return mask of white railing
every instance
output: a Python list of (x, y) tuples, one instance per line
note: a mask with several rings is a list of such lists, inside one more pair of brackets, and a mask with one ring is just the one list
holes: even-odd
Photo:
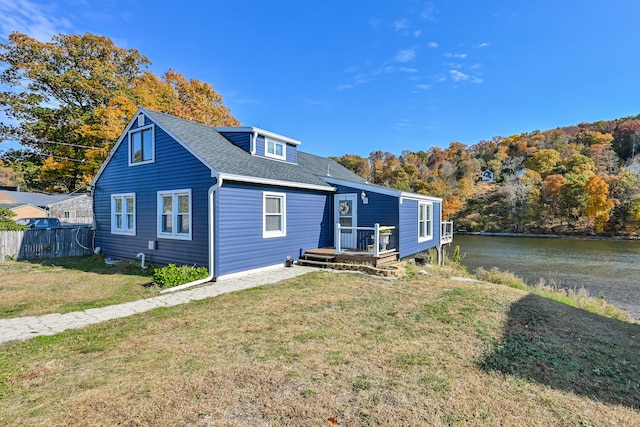
[(450, 243), (452, 242), (453, 238), (453, 221), (443, 221), (441, 224), (441, 244)]
[(339, 254), (347, 250), (351, 253), (366, 253), (371, 254), (377, 257), (383, 254), (396, 251), (395, 246), (398, 240), (396, 226), (381, 226), (377, 223), (372, 227), (353, 227), (343, 226), (338, 223), (336, 224), (335, 243), (336, 253)]

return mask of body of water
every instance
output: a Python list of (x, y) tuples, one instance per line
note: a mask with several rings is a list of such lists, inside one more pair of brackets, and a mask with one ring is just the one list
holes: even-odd
[(586, 288), (592, 296), (603, 295), (607, 301), (626, 311), (636, 319), (640, 319), (640, 241), (589, 240), (553, 238), (507, 237), (467, 235), (455, 235), (453, 245), (460, 246), (463, 263), (471, 273), (480, 266), (487, 270), (497, 266), (501, 271), (508, 271), (522, 278), (530, 285), (535, 285), (542, 279), (548, 284), (553, 284), (567, 288)]

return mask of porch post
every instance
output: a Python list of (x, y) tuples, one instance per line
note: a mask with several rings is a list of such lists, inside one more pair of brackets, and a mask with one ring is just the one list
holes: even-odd
[(341, 252), (341, 226), (340, 222), (336, 222), (336, 227), (334, 239), (334, 245), (336, 249), (336, 254), (340, 254)]
[(375, 257), (379, 257), (380, 253), (380, 246), (379, 241), (380, 243), (379, 237), (380, 239), (379, 232), (380, 223), (375, 223), (374, 226), (374, 255)]

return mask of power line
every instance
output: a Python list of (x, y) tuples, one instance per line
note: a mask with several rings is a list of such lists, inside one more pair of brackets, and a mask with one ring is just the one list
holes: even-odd
[(89, 146), (77, 144), (61, 142), (57, 142), (48, 140), (44, 139), (46, 140), (39, 140), (36, 142), (40, 143), (45, 142), (43, 143), (62, 145), (75, 147), (79, 148), (96, 149), (106, 150), (106, 148), (102, 148), (93, 146)]

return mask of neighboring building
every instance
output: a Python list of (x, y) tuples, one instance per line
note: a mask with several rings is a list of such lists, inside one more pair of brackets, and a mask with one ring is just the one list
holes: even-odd
[(372, 185), (332, 160), (299, 151), (300, 141), (254, 127), (233, 127), (213, 128), (162, 113), (140, 108), (117, 142), (92, 183), (96, 229), (96, 243), (106, 256), (131, 260), (142, 252), (155, 264), (191, 264), (207, 266), (214, 277), (283, 264), (288, 258), (296, 260), (307, 250), (328, 247), (340, 247), (355, 251), (371, 250), (372, 228), (376, 223), (394, 228), (390, 244), (401, 258), (432, 248), (440, 248), (452, 238), (449, 226), (445, 236), (441, 236), (441, 199)]
[(493, 172), (489, 170), (486, 170), (481, 173), (480, 182), (494, 183)]
[(0, 202), (0, 208), (6, 208), (10, 210), (15, 213), (15, 216), (11, 218), (15, 220), (17, 219), (34, 217), (38, 218), (43, 217), (47, 217), (47, 212), (45, 209), (34, 206), (30, 204), (12, 203), (4, 203)]
[(63, 223), (72, 224), (89, 224), (93, 222), (92, 200), (90, 196), (86, 194), (75, 194), (71, 195), (61, 194), (49, 194), (26, 192), (11, 190), (0, 189), (0, 206), (7, 207), (17, 214), (16, 219), (34, 217), (58, 217)]
[(80, 194), (74, 195), (48, 205), (49, 211), (49, 216), (59, 218), (63, 224), (91, 224), (93, 221), (93, 202), (91, 197), (87, 194)]

